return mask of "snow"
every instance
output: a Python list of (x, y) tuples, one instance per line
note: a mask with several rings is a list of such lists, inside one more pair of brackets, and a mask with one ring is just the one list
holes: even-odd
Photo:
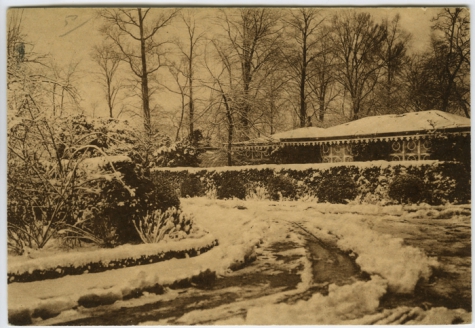
[(308, 127), (296, 129), (274, 134), (268, 137), (261, 137), (246, 142), (236, 143), (236, 145), (262, 144), (281, 141), (285, 143), (295, 141), (298, 139), (307, 139), (318, 140), (319, 138), (332, 139), (343, 137), (373, 136), (380, 139), (385, 134), (414, 132), (418, 134), (426, 134), (431, 131), (454, 128), (470, 128), (472, 121), (468, 118), (436, 110), (430, 111), (414, 112), (402, 114), (395, 114), (365, 117), (358, 120), (326, 128)]
[(376, 167), (383, 169), (396, 166), (410, 167), (414, 166), (443, 164), (443, 162), (435, 160), (422, 160), (420, 161), (399, 161), (395, 162), (383, 161), (357, 162), (320, 163), (290, 164), (264, 164), (256, 165), (234, 166), (214, 167), (210, 168), (192, 167), (177, 167), (173, 168), (163, 167), (152, 168), (151, 171), (162, 171), (179, 172), (186, 171), (190, 173), (195, 173), (204, 171), (213, 172), (236, 171), (242, 171), (256, 169), (262, 170), (271, 169), (277, 172), (288, 170), (304, 171), (305, 170), (312, 169), (324, 171), (332, 169), (333, 167), (348, 166), (352, 166), (361, 169)]
[(335, 285), (330, 285), (328, 297), (320, 294), (314, 294), (310, 300), (306, 301), (301, 301), (291, 305), (283, 303), (279, 304), (272, 304), (265, 306), (256, 308), (252, 308), (248, 311), (246, 319), (246, 324), (253, 325), (271, 325), (277, 322), (281, 325), (311, 325), (316, 323), (323, 324), (328, 324), (343, 323), (344, 321), (354, 319), (367, 314), (374, 313), (377, 309), (379, 305), (379, 298), (383, 296), (386, 292), (386, 281), (378, 276), (373, 276), (369, 282), (357, 282), (351, 285), (339, 287)]
[[(199, 256), (187, 259), (173, 259), (165, 262), (125, 268), (118, 270), (111, 270), (106, 272), (63, 277), (56, 279), (32, 282), (10, 284), (8, 289), (9, 317), (19, 313), (27, 313), (31, 316), (36, 309), (44, 309), (51, 313), (57, 313), (78, 306), (78, 301), (88, 297), (107, 298), (115, 300), (119, 300), (128, 295), (133, 289), (147, 287), (157, 284), (165, 285), (170, 284), (181, 279), (185, 279), (209, 269), (222, 271), (223, 262), (214, 261), (215, 258), (222, 258), (223, 254), (220, 249), (214, 249)], [(209, 263), (215, 263), (214, 267), (210, 267)]]
[(106, 165), (111, 164), (125, 162), (131, 162), (131, 160), (128, 156), (124, 155), (116, 155), (114, 156), (103, 156), (92, 158), (87, 158), (82, 161), (79, 166), (82, 169), (90, 173), (100, 170), (104, 169)]
[[(470, 119), (456, 115), (435, 110), (430, 111), (414, 112), (410, 113), (375, 116), (371, 116), (325, 129), (321, 132), (319, 131), (312, 136), (305, 136), (314, 138), (325, 137), (330, 137), (334, 138), (341, 137), (352, 137), (374, 135), (375, 137), (389, 133), (403, 133), (408, 131), (426, 134), (430, 131), (451, 128), (468, 128), (472, 125)], [(295, 139), (300, 138), (297, 136), (291, 136), (281, 139)]]
[[(181, 324), (194, 324), (198, 318), (227, 318), (224, 314), (234, 309), (247, 309), (247, 315), (225, 319), (215, 324), (366, 324), (375, 323), (382, 324), (407, 322), (413, 324), (449, 324), (459, 320), (470, 323), (472, 314), (460, 309), (448, 309), (441, 307), (424, 310), (419, 308), (399, 307), (392, 309), (380, 310), (380, 298), (389, 291), (397, 293), (412, 293), (419, 278), (428, 279), (439, 264), (437, 260), (426, 255), (422, 249), (405, 244), (403, 239), (376, 230), (374, 224), (384, 220), (396, 220), (400, 222), (407, 219), (432, 218), (454, 214), (465, 214), (471, 210), (469, 205), (430, 206), (425, 204), (406, 206), (348, 205), (313, 203), (298, 201), (277, 202), (257, 200), (219, 200), (203, 198), (181, 199), (184, 210), (194, 213), (196, 223), (218, 238), (219, 245), (206, 253), (189, 259), (174, 259), (169, 261), (105, 272), (27, 283), (14, 283), (9, 285), (9, 307), (10, 315), (23, 312), (30, 316), (38, 309), (51, 313), (65, 313), (79, 304), (81, 300), (95, 297), (113, 302), (121, 300), (135, 289), (143, 289), (158, 284), (165, 286), (208, 270), (218, 275), (226, 275), (232, 267), (237, 266), (252, 257), (261, 243), (283, 240), (286, 227), (297, 223), (325, 242), (336, 244), (339, 248), (357, 255), (356, 261), (364, 272), (371, 274), (371, 281), (359, 281), (343, 286), (330, 285), (328, 295), (315, 294), (307, 301), (301, 300), (294, 304), (280, 303), (282, 295), (272, 295), (206, 310), (191, 311), (176, 321)], [(307, 262), (301, 274), (302, 281), (298, 287), (301, 292), (310, 286), (312, 278), (311, 266)], [(129, 251), (126, 246), (107, 258), (124, 257)], [(182, 240), (172, 246), (186, 248), (181, 243), (193, 243), (193, 240)], [(148, 252), (151, 245), (146, 245), (131, 257), (143, 252)], [(166, 324), (166, 322), (146, 322), (145, 324)], [(171, 241), (161, 247), (172, 247)], [(304, 241), (294, 239), (300, 246)], [(29, 266), (17, 264), (24, 270)]]
[[(136, 288), (141, 289), (159, 284), (163, 286), (198, 275), (203, 272), (208, 271), (214, 272), (218, 275), (223, 275), (232, 267), (240, 265), (253, 254), (254, 247), (261, 243), (265, 232), (271, 226), (265, 222), (252, 223), (252, 216), (244, 215), (238, 208), (233, 211), (226, 211), (224, 206), (205, 211), (194, 212), (196, 217), (213, 219), (202, 225), (200, 220), (195, 223), (212, 233), (205, 237), (208, 242), (214, 241), (215, 232), (222, 233), (219, 238), (220, 246), (214, 248), (206, 253), (199, 256), (187, 259), (174, 259), (164, 262), (76, 276), (66, 276), (62, 278), (24, 283), (13, 283), (9, 285), (9, 316), (24, 315), (32, 315), (36, 309), (43, 309), (49, 313), (58, 313), (76, 307), (81, 299), (92, 298), (107, 299), (113, 302), (120, 300)], [(45, 258), (20, 261), (10, 264), (9, 270), (22, 271), (31, 271), (35, 268), (44, 268), (61, 263), (65, 265), (80, 265), (86, 261), (90, 264), (92, 256), (95, 261), (109, 261), (113, 259), (139, 256), (169, 250), (187, 249), (194, 246), (202, 246), (203, 241), (199, 240), (186, 239), (178, 242), (173, 242), (141, 245), (132, 247), (126, 246), (92, 252), (77, 253), (74, 257), (66, 254)], [(236, 234), (237, 229), (242, 229), (243, 225), (248, 227), (240, 234)]]
[(56, 279), (23, 283), (13, 283), (9, 285), (8, 292), (9, 318), (20, 314), (32, 316), (35, 310), (41, 309), (48, 313), (56, 314), (76, 307), (81, 304), (81, 300), (94, 299), (106, 300), (113, 303), (126, 297), (135, 289), (143, 289), (158, 284), (164, 286), (170, 285), (175, 282), (193, 277), (207, 271), (214, 272), (219, 275), (225, 274), (234, 263), (243, 260), (239, 257), (247, 253), (243, 247), (224, 248), (216, 247), (211, 250), (199, 256), (186, 259), (174, 259), (153, 264), (131, 267), (99, 273), (86, 274), (75, 276), (67, 276)]
[(282, 139), (292, 139), (307, 138), (326, 137), (326, 129), (322, 128), (314, 127), (303, 127), (305, 128), (300, 128), (286, 131), (277, 133), (267, 136), (263, 136), (256, 138), (252, 139), (248, 141), (233, 143), (237, 146), (246, 145), (262, 144), (277, 143)]
[[(184, 206), (193, 213), (202, 212), (197, 216), (206, 215), (206, 220), (198, 221), (203, 225), (208, 224), (207, 228), (215, 235), (224, 236), (223, 240), (234, 243), (240, 243), (236, 238), (241, 238), (246, 241), (252, 239), (247, 233), (261, 230), (256, 235), (260, 236), (266, 231), (271, 234), (272, 220), (302, 222), (305, 227), (314, 234), (324, 239), (329, 238), (328, 234), (336, 236), (338, 247), (346, 251), (352, 251), (358, 254), (357, 262), (363, 270), (371, 274), (378, 274), (386, 279), (390, 290), (399, 293), (411, 293), (420, 278), (428, 279), (432, 273), (432, 269), (438, 266), (437, 260), (426, 256), (420, 249), (405, 245), (402, 239), (393, 237), (373, 231), (366, 221), (365, 216), (358, 213), (370, 212), (376, 215), (382, 211), (401, 214), (403, 206), (392, 206), (381, 209), (381, 206), (371, 205), (355, 205), (313, 204), (309, 207), (308, 203), (298, 202), (244, 201), (235, 200), (229, 201), (222, 201), (194, 198), (184, 200)], [(251, 223), (251, 229), (241, 234), (235, 234), (236, 229)], [(211, 207), (213, 212), (207, 215), (203, 213)], [(244, 206), (246, 210), (237, 210), (238, 206)], [(327, 236), (322, 236), (323, 232), (327, 232)], [(229, 227), (230, 223), (237, 227)], [(228, 220), (221, 220), (224, 216)], [(268, 206), (277, 204), (281, 206)]]
[[(433, 207), (426, 205), (413, 205), (407, 208), (400, 206), (352, 205), (314, 204), (299, 202), (285, 202), (219, 201), (196, 199), (187, 199), (185, 207), (192, 204), (198, 208), (214, 207), (213, 203), (221, 208), (225, 206), (230, 209), (243, 206), (254, 216), (254, 220), (289, 221), (303, 223), (308, 230), (324, 240), (336, 240), (339, 247), (346, 250), (352, 250), (358, 254), (357, 262), (365, 272), (373, 273), (369, 282), (358, 282), (345, 286), (330, 285), (327, 297), (316, 293), (309, 301), (300, 301), (296, 304), (288, 304), (275, 302), (265, 305), (266, 301), (236, 304), (236, 308), (248, 308), (247, 315), (243, 317), (232, 317), (214, 323), (220, 325), (233, 325), (240, 324), (253, 325), (270, 324), (288, 325), (305, 324), (309, 325), (320, 324), (365, 324), (376, 323), (380, 324), (401, 323), (407, 321), (411, 324), (424, 324), (433, 323), (448, 324), (459, 318), (464, 322), (471, 322), (471, 314), (461, 309), (434, 308), (427, 311), (417, 308), (400, 307), (380, 312), (379, 307), (379, 300), (389, 290), (402, 293), (411, 293), (420, 277), (428, 279), (432, 268), (439, 265), (434, 258), (427, 257), (422, 250), (404, 244), (402, 239), (373, 231), (366, 215), (392, 218), (396, 215), (405, 217), (408, 213), (407, 209), (424, 211), (460, 211), (462, 207), (452, 205)], [(205, 321), (217, 316), (216, 310), (224, 316), (230, 311), (230, 307), (226, 306), (219, 309), (194, 311), (183, 316), (177, 321), (182, 324), (192, 324), (198, 317)], [(158, 324), (147, 321), (146, 325)], [(272, 228), (267, 233), (272, 234)], [(234, 216), (231, 221), (236, 222)], [(222, 228), (217, 228), (216, 233)]]
[[(90, 251), (78, 252), (63, 252), (45, 257), (31, 258), (20, 256), (13, 256), (9, 258), (8, 265), (8, 273), (21, 274), (27, 272), (32, 272), (35, 270), (44, 270), (55, 269), (58, 267), (81, 267), (86, 266), (92, 263), (101, 263), (107, 266), (110, 262), (122, 259), (138, 259), (143, 256), (149, 256), (172, 251), (184, 251), (204, 247), (213, 243), (216, 238), (212, 235), (207, 234), (201, 238), (190, 238), (182, 240), (178, 242), (172, 239), (160, 243), (152, 244), (130, 245), (122, 245), (115, 248), (107, 249), (94, 249)], [(32, 256), (38, 255), (33, 252)]]

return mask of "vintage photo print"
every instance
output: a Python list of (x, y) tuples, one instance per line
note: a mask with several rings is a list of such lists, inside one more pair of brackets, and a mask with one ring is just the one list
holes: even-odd
[(7, 10), (6, 25), (6, 171), (7, 323), (22, 326), (79, 325), (104, 326), (166, 325), (335, 325), (404, 324), (411, 325), (468, 324), (472, 323), (471, 218), (470, 12), (468, 7), (353, 7), (269, 6), (12, 7)]

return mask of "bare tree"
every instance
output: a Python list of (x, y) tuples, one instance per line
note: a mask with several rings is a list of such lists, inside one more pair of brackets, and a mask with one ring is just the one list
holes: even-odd
[(14, 59), (15, 62), (22, 62), (25, 58), (25, 36), (22, 31), (22, 22), (23, 10), (13, 10), (9, 11), (9, 15), (7, 31), (7, 57), (9, 61)]
[(383, 20), (382, 25), (387, 29), (387, 36), (383, 41), (381, 52), (382, 67), (381, 78), (376, 95), (377, 113), (381, 114), (401, 112), (405, 112), (405, 94), (403, 94), (403, 72), (408, 60), (407, 51), (411, 35), (401, 28), (400, 17), (398, 13), (391, 21)]
[[(326, 114), (334, 101), (335, 101), (340, 94), (341, 88), (337, 87), (335, 72), (337, 65), (337, 59), (333, 51), (331, 41), (328, 34), (325, 30), (319, 41), (320, 54), (310, 65), (309, 69), (312, 73), (308, 78), (309, 89), (312, 95), (313, 102), (312, 100), (313, 114), (310, 116), (316, 116), (319, 122), (323, 122)], [(317, 108), (315, 108), (315, 103), (317, 103)]]
[[(223, 41), (225, 39), (228, 47), (229, 59), (235, 60), (239, 66), (240, 74), (240, 88), (242, 91), (242, 96), (238, 105), (241, 111), (240, 120), (242, 134), (241, 138), (245, 140), (249, 139), (252, 122), (252, 117), (254, 107), (255, 97), (259, 92), (258, 88), (259, 84), (259, 74), (263, 67), (274, 60), (279, 51), (279, 46), (281, 42), (281, 25), (279, 25), (280, 12), (278, 10), (266, 8), (241, 8), (231, 12), (222, 10), (221, 15), (220, 24), (224, 31)], [(229, 62), (234, 66), (236, 64)]]
[(182, 16), (183, 21), (186, 26), (188, 34), (188, 52), (182, 51), (182, 53), (187, 61), (188, 65), (187, 77), (189, 86), (189, 130), (189, 138), (192, 144), (195, 143), (194, 137), (195, 137), (194, 129), (195, 113), (194, 88), (193, 86), (195, 77), (194, 76), (195, 59), (198, 55), (197, 51), (198, 43), (202, 40), (206, 33), (197, 33), (196, 28), (196, 22), (194, 18), (190, 13), (188, 16)]
[(227, 163), (230, 167), (233, 163), (232, 154), (232, 145), (235, 140), (235, 134), (237, 130), (237, 126), (236, 122), (239, 118), (240, 111), (238, 105), (240, 101), (239, 99), (242, 95), (238, 87), (240, 81), (239, 76), (235, 71), (235, 66), (232, 60), (232, 56), (226, 51), (226, 47), (221, 44), (216, 40), (211, 40), (210, 45), (216, 55), (208, 59), (207, 52), (205, 49), (205, 57), (204, 59), (205, 65), (210, 77), (209, 82), (204, 85), (211, 90), (212, 94), (210, 101), (210, 106), (215, 108), (211, 123), (219, 128), (224, 125), (226, 133), (225, 139), (227, 160)]
[(195, 84), (195, 72), (198, 66), (197, 59), (200, 56), (199, 49), (201, 43), (204, 39), (205, 33), (197, 31), (196, 19), (191, 10), (186, 11), (182, 11), (180, 17), (185, 27), (186, 33), (186, 38), (177, 38), (174, 42), (178, 49), (180, 59), (179, 63), (172, 61), (169, 66), (170, 72), (179, 90), (174, 90), (164, 84), (161, 84), (168, 90), (181, 96), (181, 113), (179, 126), (177, 128), (177, 139), (185, 117), (185, 106), (188, 110), (188, 139), (193, 145), (195, 142), (195, 119), (196, 107), (195, 90), (197, 87)]
[(63, 66), (58, 64), (51, 56), (40, 54), (34, 52), (34, 44), (28, 41), (26, 36), (22, 30), (22, 20), (23, 10), (9, 10), (7, 37), (7, 87), (9, 100), (8, 103), (9, 109), (16, 110), (20, 110), (24, 103), (26, 97), (32, 97), (37, 104), (45, 105), (41, 108), (51, 108), (50, 114), (61, 116), (65, 109), (75, 110), (79, 109), (80, 96), (76, 86), (80, 77), (78, 68), (80, 63), (77, 61), (72, 61), (68, 64)]
[(462, 90), (457, 86), (468, 85), (464, 79), (469, 78), (470, 66), (470, 18), (468, 8), (443, 8), (439, 14), (432, 20), (434, 24), (432, 28), (434, 32), (433, 37), (433, 45), (435, 56), (437, 56), (439, 65), (443, 70), (442, 80), (440, 81), (440, 85), (441, 110), (445, 111), (449, 110), (451, 98), (456, 98), (457, 105), (461, 106), (466, 116), (470, 117), (469, 96), (469, 90)]
[(109, 117), (113, 118), (115, 113), (114, 109), (116, 104), (117, 97), (120, 91), (124, 86), (117, 78), (117, 72), (121, 59), (118, 53), (113, 50), (111, 45), (104, 42), (99, 45), (95, 45), (91, 54), (92, 58), (97, 65), (99, 69), (98, 75), (100, 80), (100, 84), (102, 87), (106, 100), (109, 111)]
[(334, 16), (332, 23), (333, 29), (331, 36), (335, 56), (337, 57), (339, 62), (336, 77), (338, 81), (350, 95), (351, 99), (351, 120), (358, 119), (368, 96), (373, 92), (374, 88), (378, 81), (381, 68), (383, 64), (380, 58), (381, 49), (387, 34), (385, 26), (375, 23), (372, 17), (369, 13), (358, 13), (355, 11), (346, 11)]
[(318, 57), (322, 55), (322, 51), (320, 41), (323, 36), (324, 30), (322, 29), (325, 18), (322, 18), (320, 10), (309, 8), (301, 8), (299, 9), (293, 9), (289, 10), (289, 18), (285, 20), (286, 25), (290, 27), (290, 31), (289, 36), (292, 43), (295, 42), (295, 45), (290, 45), (287, 50), (285, 56), (290, 67), (292, 68), (293, 74), (297, 80), (299, 92), (299, 107), (298, 116), (300, 120), (300, 127), (305, 127), (308, 123), (308, 103), (307, 99), (309, 95), (308, 88), (308, 79), (315, 73), (310, 71), (311, 65)]
[(166, 41), (159, 39), (159, 32), (169, 25), (178, 14), (179, 10), (158, 9), (156, 10), (136, 8), (136, 9), (103, 9), (100, 14), (106, 23), (101, 30), (114, 44), (121, 57), (129, 66), (134, 75), (139, 79), (140, 84), (145, 133), (150, 136), (152, 135), (151, 122), (151, 113), (149, 83), (149, 77), (161, 67), (164, 59), (165, 53), (163, 46)]
[(189, 81), (184, 72), (185, 68), (183, 67), (185, 63), (184, 60), (180, 60), (179, 63), (173, 62), (169, 62), (167, 65), (170, 75), (175, 83), (176, 88), (169, 86), (169, 83), (161, 83), (161, 86), (170, 92), (176, 94), (180, 97), (180, 111), (179, 118), (178, 122), (176, 126), (176, 132), (175, 141), (178, 141), (180, 138), (180, 133), (182, 128), (185, 115), (186, 106), (187, 104), (186, 100), (188, 96)]
[(418, 111), (436, 109), (451, 112), (460, 112), (470, 118), (470, 47), (469, 14), (466, 8), (443, 8), (437, 16), (433, 19), (434, 25), (432, 26), (433, 32), (431, 39), (431, 49), (421, 54), (413, 54), (405, 75), (408, 94), (408, 102), (412, 110)]
[(79, 103), (81, 98), (76, 86), (80, 78), (78, 68), (81, 62), (77, 61), (72, 61), (68, 64), (64, 66), (58, 65), (54, 59), (50, 59), (48, 66), (49, 70), (42, 74), (39, 74), (35, 76), (41, 83), (41, 88), (46, 91), (46, 93), (50, 92), (52, 96), (52, 107), (53, 115), (62, 116), (66, 110), (73, 111), (77, 111), (79, 108)]
[[(272, 135), (286, 126), (286, 114), (288, 114), (288, 105), (289, 107), (288, 99), (284, 96), (285, 88), (289, 81), (289, 78), (286, 70), (273, 67), (270, 67), (269, 73), (266, 77), (264, 91), (266, 101), (263, 105), (264, 111), (263, 110), (264, 126), (269, 126), (269, 130), (268, 134)], [(262, 133), (266, 134), (266, 129), (262, 129)]]
[(406, 66), (404, 70), (404, 77), (406, 100), (408, 111), (419, 111), (432, 109), (434, 105), (431, 100), (433, 97), (431, 87), (433, 84), (434, 77), (430, 71), (426, 69), (427, 61), (426, 55), (416, 54), (412, 54), (409, 58)]

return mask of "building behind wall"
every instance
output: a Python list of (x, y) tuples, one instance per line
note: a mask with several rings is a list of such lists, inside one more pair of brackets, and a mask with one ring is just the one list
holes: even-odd
[(233, 152), (248, 159), (249, 163), (270, 163), (275, 162), (288, 163), (319, 162), (328, 163), (381, 160), (394, 161), (415, 161), (431, 159), (470, 162), (470, 136), (471, 124), (470, 119), (445, 112), (433, 110), (429, 111), (392, 115), (373, 116), (331, 127), (326, 129), (311, 127), (293, 130), (277, 134), (267, 138), (261, 138), (233, 145)]

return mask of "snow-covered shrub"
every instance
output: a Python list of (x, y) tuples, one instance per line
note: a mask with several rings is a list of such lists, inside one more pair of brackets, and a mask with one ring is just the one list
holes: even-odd
[(186, 167), (196, 167), (200, 165), (200, 160), (198, 156), (200, 153), (199, 149), (190, 143), (188, 139), (174, 142), (167, 136), (162, 135), (154, 136), (154, 147), (150, 161), (150, 167), (177, 167), (181, 166)]
[(224, 172), (218, 177), (214, 177), (216, 184), (217, 198), (220, 199), (233, 199), (231, 198), (245, 199), (246, 195), (246, 188), (244, 182), (232, 172)]
[(193, 219), (192, 215), (183, 213), (181, 210), (174, 207), (171, 207), (165, 211), (157, 210), (149, 212), (144, 217), (132, 222), (141, 239), (145, 243), (157, 243), (164, 239), (167, 236), (172, 239), (180, 239), (184, 238), (191, 233), (193, 226)]
[(271, 200), (275, 200), (288, 199), (292, 200), (296, 198), (297, 194), (297, 186), (293, 179), (287, 176), (283, 175), (275, 175), (270, 177), (266, 184), (266, 188)]
[(252, 200), (256, 201), (265, 200), (269, 200), (270, 198), (269, 194), (266, 188), (259, 184), (249, 188), (246, 195), (246, 200)]
[(423, 180), (414, 175), (408, 174), (398, 175), (389, 185), (388, 193), (389, 197), (401, 203), (417, 203), (423, 200), (425, 191), (424, 184)]
[(86, 177), (96, 177), (86, 183), (74, 199), (74, 207), (75, 221), (64, 230), (68, 233), (68, 238), (75, 238), (81, 240), (88, 240), (104, 247), (111, 247), (121, 244), (140, 241), (139, 235), (134, 233), (133, 221), (146, 215), (149, 211), (158, 210), (164, 211), (172, 207), (178, 207), (180, 204), (178, 196), (168, 183), (157, 185), (147, 178), (140, 166), (127, 157), (120, 157), (113, 161), (101, 163), (105, 158), (93, 158), (85, 161), (83, 172)]
[[(103, 222), (91, 223), (92, 217), (97, 213), (107, 212), (107, 206), (121, 207), (118, 204), (110, 205), (119, 194), (135, 195), (134, 182), (135, 178), (124, 173), (129, 165), (136, 165), (130, 162), (130, 158), (138, 158), (136, 148), (138, 140), (135, 134), (125, 121), (99, 118), (93, 119), (83, 115), (49, 116), (47, 109), (39, 108), (35, 103), (28, 103), (26, 112), (18, 112), (14, 120), (9, 121), (8, 188), (9, 217), (8, 222), (10, 241), (21, 252), (21, 244), (34, 248), (42, 248), (55, 234), (59, 229), (63, 229), (65, 225), (97, 241), (110, 240), (104, 244), (112, 243), (114, 232), (108, 231), (94, 235), (94, 230), (87, 230), (91, 225), (101, 226), (100, 230), (110, 226), (108, 220), (114, 216), (109, 214)], [(90, 167), (97, 167), (99, 162), (110, 168), (90, 171)], [(120, 159), (112, 165), (111, 158)], [(138, 164), (136, 173), (142, 175)], [(75, 233), (66, 233), (67, 238)]]
[(317, 196), (320, 201), (328, 202), (333, 203), (346, 203), (354, 199), (357, 195), (357, 186), (355, 182), (349, 177), (344, 175), (338, 175), (324, 178), (320, 184), (317, 190)]
[(204, 196), (205, 194), (205, 187), (200, 178), (196, 176), (192, 175), (187, 175), (183, 181), (181, 183), (181, 197), (197, 197)]
[[(385, 204), (391, 201), (388, 195), (388, 186), (395, 178), (403, 174), (410, 174), (416, 176), (424, 181), (427, 192), (423, 201), (432, 204), (438, 204), (449, 202), (466, 203), (470, 201), (470, 173), (466, 171), (463, 163), (430, 161), (412, 162), (396, 162), (377, 161), (373, 162), (333, 163), (300, 164), (253, 166), (190, 169), (156, 169), (151, 172), (152, 176), (167, 176), (169, 180), (182, 179), (187, 175), (195, 176), (201, 179), (206, 188), (206, 194), (211, 190), (217, 190), (224, 175), (230, 176), (236, 181), (245, 181), (245, 186), (249, 195), (257, 185), (265, 186), (270, 178), (275, 175), (280, 176), (286, 176), (297, 182), (297, 199), (310, 196), (316, 196), (322, 182), (327, 178), (341, 176), (346, 176), (354, 181), (355, 196), (348, 194), (349, 199), (356, 198), (361, 202), (368, 202), (374, 204)], [(325, 202), (322, 198), (318, 196), (319, 202)], [(330, 184), (329, 188), (333, 188)]]
[(205, 196), (209, 199), (217, 199), (217, 192), (216, 187), (212, 186), (211, 187), (206, 189)]

